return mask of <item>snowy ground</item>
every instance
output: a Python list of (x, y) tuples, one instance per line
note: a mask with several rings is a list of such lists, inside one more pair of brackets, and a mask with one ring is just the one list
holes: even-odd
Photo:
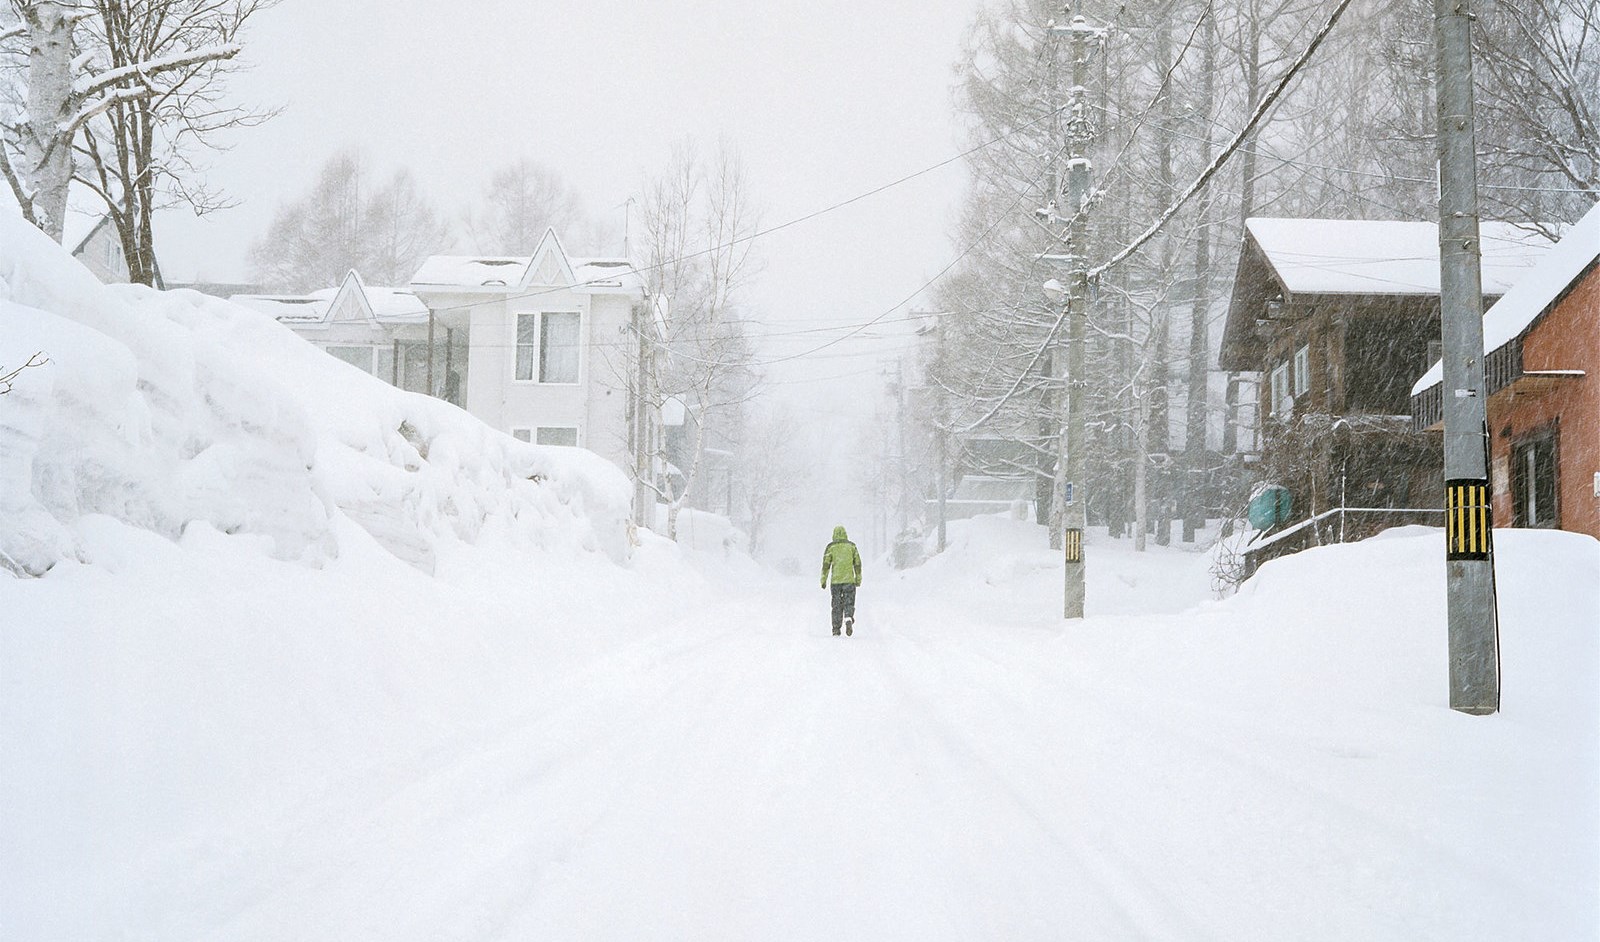
[[(1442, 535), (1418, 529), (1270, 563), (1237, 597), (1211, 602), (1206, 556), (1170, 548), (1139, 555), (1102, 538), (1089, 542), (1089, 619), (1059, 620), (1060, 564), (1036, 527), (990, 517), (953, 526), (950, 550), (906, 574), (869, 567), (855, 638), (827, 634), (827, 597), (809, 577), (782, 580), (752, 564), (716, 520), (688, 516), (681, 546), (627, 526), (628, 482), (593, 454), (515, 442), (444, 403), (395, 391), (242, 309), (191, 293), (106, 288), (0, 204), (0, 365), (48, 352), (0, 402), (0, 938), (7, 940), (866, 940), (1590, 940), (1600, 937), (1600, 543), (1567, 533), (1507, 531), (1498, 537), (1506, 709), (1483, 719), (1445, 709)], [(817, 552), (836, 521), (818, 521)]]
[(809, 581), (778, 581), (701, 556), (702, 579), (654, 540), (626, 572), (599, 558), (519, 579), (515, 557), (465, 549), (430, 580), (372, 550), (320, 571), (268, 560), (244, 539), (197, 533), (177, 546), (109, 523), (87, 538), (113, 565), (70, 567), (39, 581), (0, 581), (0, 608), (13, 617), (3, 637), (3, 920), (11, 939), (335, 939), (1588, 939), (1600, 932), (1596, 737), (1600, 546), (1567, 534), (1508, 532), (1501, 537), (1506, 711), (1493, 718), (1462, 717), (1444, 708), (1440, 535), (1427, 531), (1317, 551), (1269, 566), (1245, 595), (1206, 603), (1205, 557), (1173, 550), (1135, 556), (1103, 541), (1092, 546), (1091, 618), (1071, 628), (1030, 606), (1053, 598), (1056, 577), (1032, 527), (980, 519), (944, 557), (908, 574), (869, 571), (856, 638), (826, 635), (826, 596)]

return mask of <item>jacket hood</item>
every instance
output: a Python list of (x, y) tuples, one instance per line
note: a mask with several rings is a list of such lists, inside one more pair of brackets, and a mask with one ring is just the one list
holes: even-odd
[(846, 528), (841, 525), (834, 527), (833, 534), (833, 540), (838, 541), (844, 541), (848, 539)]

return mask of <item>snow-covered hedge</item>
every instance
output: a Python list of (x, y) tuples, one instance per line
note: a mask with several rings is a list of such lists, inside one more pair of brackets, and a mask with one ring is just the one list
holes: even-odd
[(630, 553), (629, 488), (621, 471), (589, 452), (519, 443), (445, 402), (402, 391), (319, 351), (278, 323), (237, 305), (189, 291), (158, 292), (141, 286), (103, 286), (66, 252), (21, 219), (13, 203), (0, 200), (0, 375), (41, 351), (50, 362), (21, 373), (0, 406), (0, 566), (18, 573), (42, 573), (59, 560), (83, 557), (85, 545), (74, 532), (79, 520), (98, 513), (174, 539), (194, 520), (227, 532), (270, 536), (273, 556), (315, 565), (339, 554), (334, 519), (347, 516), (396, 555), (430, 572), (439, 551), (455, 541), (476, 542), (485, 535), (552, 550), (597, 550), (621, 562)]

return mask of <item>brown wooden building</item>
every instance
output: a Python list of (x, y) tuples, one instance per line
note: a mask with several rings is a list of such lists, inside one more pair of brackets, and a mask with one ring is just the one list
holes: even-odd
[[(1484, 323), (1494, 525), (1559, 528), (1600, 537), (1600, 206), (1594, 207), (1539, 263), (1485, 314)], [(1441, 429), (1443, 392), (1438, 363), (1413, 386), (1412, 406), (1416, 427), (1437, 433)]]
[[(1247, 572), (1266, 559), (1322, 543), (1360, 539), (1394, 524), (1442, 522), (1441, 440), (1414, 428), (1409, 394), (1414, 381), (1438, 355), (1440, 270), (1436, 224), (1422, 222), (1256, 218), (1248, 220), (1221, 348), (1220, 367), (1226, 371), (1258, 373), (1261, 454), (1255, 482), (1284, 486), (1293, 498), (1290, 515), (1246, 549)], [(1548, 241), (1506, 224), (1488, 222), (1482, 228), (1485, 303), (1505, 293), (1549, 248)]]

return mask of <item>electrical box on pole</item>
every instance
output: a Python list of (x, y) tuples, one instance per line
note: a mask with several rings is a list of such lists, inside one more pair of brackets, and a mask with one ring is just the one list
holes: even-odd
[(1450, 708), (1461, 712), (1480, 715), (1498, 712), (1500, 699), (1498, 636), (1489, 477), (1478, 205), (1475, 165), (1475, 136), (1469, 0), (1435, 0), (1441, 280), (1440, 284), (1446, 508), (1446, 547)]

